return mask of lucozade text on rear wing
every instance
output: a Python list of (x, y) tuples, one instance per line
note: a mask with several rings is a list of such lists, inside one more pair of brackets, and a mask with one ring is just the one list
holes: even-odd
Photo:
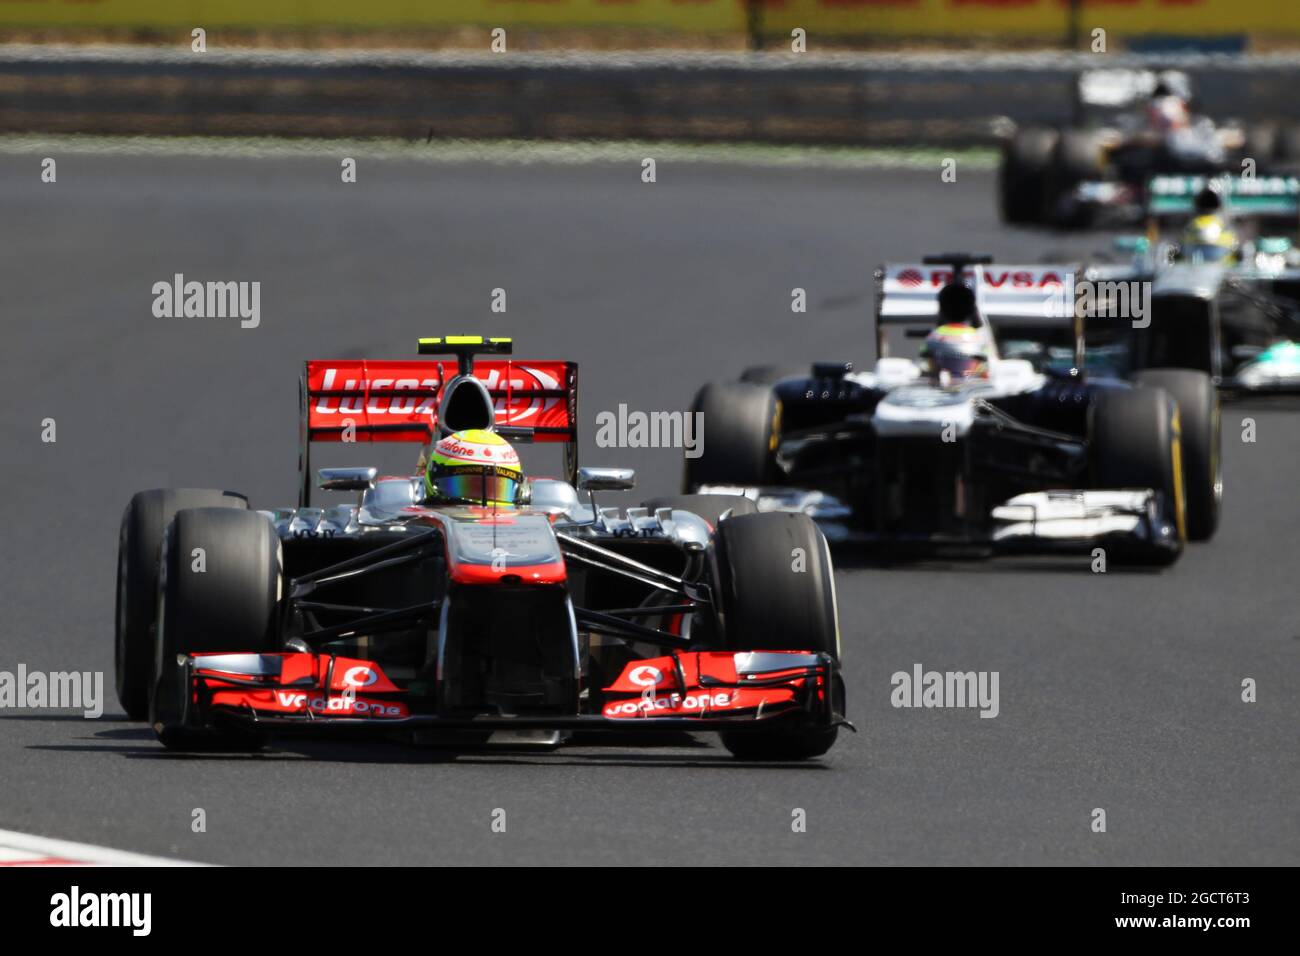
[(577, 363), (559, 360), (477, 359), (476, 354), (510, 354), (512, 341), (471, 335), (420, 339), (420, 353), (450, 355), (455, 359), (383, 360), (354, 359), (306, 361), (300, 381), (299, 507), (309, 506), (312, 477), (311, 444), (318, 442), (403, 442), (423, 445), (459, 428), (479, 427), (479, 422), (465, 419), (464, 407), (472, 414), (484, 395), (495, 409), (495, 429), (512, 441), (564, 443), (565, 447), (565, 478), (573, 484), (577, 475)]

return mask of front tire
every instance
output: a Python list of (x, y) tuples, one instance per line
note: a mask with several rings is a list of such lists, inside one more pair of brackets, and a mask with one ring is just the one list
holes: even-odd
[[(825, 537), (809, 516), (786, 511), (736, 516), (721, 524), (714, 540), (715, 577), (723, 622), (722, 643), (727, 650), (794, 650), (822, 652), (839, 661), (840, 646), (832, 561)], [(837, 727), (722, 733), (722, 744), (736, 757), (749, 760), (781, 761), (806, 759), (826, 754), (837, 738)], [(827, 692), (832, 694), (836, 713), (844, 713), (844, 687), (837, 672)], [(796, 570), (792, 563), (801, 552), (804, 570)]]
[(153, 673), (153, 630), (155, 623), (160, 548), (166, 528), (179, 510), (200, 507), (219, 507), (247, 510), (247, 500), (234, 493), (208, 489), (152, 489), (135, 494), (124, 511), (120, 527), (116, 592), (115, 629), (115, 681), (119, 702), (130, 720), (147, 720)]
[(150, 722), (163, 745), (173, 749), (247, 749), (262, 746), (264, 737), (239, 730), (199, 729), (185, 726), (183, 718), (187, 688), (181, 686), (182, 672), (178, 658), (199, 652), (261, 653), (279, 651), (283, 594), (281, 544), (271, 523), (260, 513), (222, 508), (199, 508), (179, 511), (166, 530), (160, 562), (159, 603), (154, 662), (156, 677), (150, 702)]
[(1098, 396), (1091, 411), (1090, 448), (1095, 486), (1100, 489), (1132, 489), (1149, 488), (1161, 493), (1175, 523), (1178, 546), (1174, 548), (1155, 548), (1132, 554), (1122, 553), (1118, 556), (1123, 563), (1152, 564), (1170, 564), (1178, 557), (1187, 538), (1183, 467), (1180, 437), (1176, 428), (1177, 405), (1163, 389), (1139, 387), (1104, 391)]
[(1187, 523), (1187, 538), (1192, 541), (1206, 541), (1213, 537), (1218, 527), (1222, 498), (1221, 451), (1221, 411), (1219, 394), (1209, 376), (1199, 371), (1183, 369), (1151, 369), (1138, 372), (1133, 377), (1134, 383), (1146, 387), (1163, 389), (1178, 405)]

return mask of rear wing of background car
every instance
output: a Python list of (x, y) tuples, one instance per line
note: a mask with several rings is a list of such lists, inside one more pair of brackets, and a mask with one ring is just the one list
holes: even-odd
[[(1076, 265), (1071, 264), (1049, 265), (1006, 265), (983, 261), (962, 267), (962, 280), (975, 291), (977, 309), (981, 318), (992, 324), (1038, 324), (1048, 321), (1070, 322), (1074, 314)], [(923, 326), (933, 327), (940, 322), (938, 299), (940, 290), (954, 279), (955, 270), (952, 264), (927, 259), (920, 263), (883, 264), (877, 272), (876, 320), (878, 349), (883, 345), (883, 328), (890, 325)]]
[(1077, 78), (1075, 93), (1076, 121), (1080, 121), (1088, 111), (1121, 110), (1130, 108), (1149, 99), (1162, 83), (1171, 93), (1185, 100), (1191, 100), (1192, 86), (1189, 76), (1182, 71), (1121, 68), (1107, 68), (1081, 71)]
[[(451, 425), (462, 392), (468, 392), (471, 402), (484, 395), (495, 413), (492, 426), (512, 441), (565, 443), (565, 474), (572, 483), (577, 475), (577, 363), (555, 360), (480, 359), (477, 354), (511, 354), (511, 339), (474, 336), (453, 336), (420, 340), (421, 354), (452, 356), (452, 359), (390, 360), (351, 359), (306, 361), (300, 382), (299, 506), (309, 506), (312, 479), (310, 453), (313, 442), (394, 442), (428, 445)], [(482, 422), (468, 422), (454, 427), (481, 427)]]
[(1195, 212), (1195, 200), (1198, 194), (1208, 186), (1216, 186), (1225, 211), (1238, 218), (1283, 219), (1300, 222), (1300, 177), (1292, 175), (1280, 176), (1259, 175), (1251, 178), (1227, 176), (1210, 177), (1199, 175), (1158, 175), (1149, 180), (1147, 186), (1147, 215), (1153, 221), (1190, 218)]
[(887, 327), (908, 327), (908, 335), (918, 335), (944, 321), (939, 309), (939, 293), (959, 272), (965, 284), (973, 289), (978, 320), (996, 329), (1015, 327), (1065, 326), (1071, 328), (1077, 357), (1082, 360), (1084, 344), (1084, 320), (1076, 308), (1076, 277), (1080, 267), (1071, 264), (1006, 265), (993, 263), (990, 257), (950, 253), (923, 259), (921, 263), (883, 264), (876, 272), (877, 290), (875, 320), (875, 333), (878, 358), (890, 355)]

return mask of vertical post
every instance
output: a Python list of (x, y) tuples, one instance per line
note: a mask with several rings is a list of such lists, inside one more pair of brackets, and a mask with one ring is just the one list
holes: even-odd
[(764, 45), (763, 34), (763, 6), (764, 0), (746, 0), (746, 26), (750, 49), (757, 51), (762, 50)]
[(1069, 0), (1066, 29), (1065, 43), (1067, 49), (1073, 52), (1079, 50), (1081, 0)]

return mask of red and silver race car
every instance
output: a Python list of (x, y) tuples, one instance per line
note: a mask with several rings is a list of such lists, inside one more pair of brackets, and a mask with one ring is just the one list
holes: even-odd
[[(575, 732), (716, 731), (734, 756), (756, 759), (797, 759), (823, 755), (846, 723), (832, 563), (824, 536), (805, 514), (758, 513), (744, 497), (696, 495), (653, 499), (625, 510), (597, 505), (594, 493), (633, 488), (631, 470), (577, 467), (577, 366), (570, 362), (476, 357), (511, 354), (511, 340), (464, 336), (421, 340), (420, 353), (456, 359), (307, 361), (301, 381), (300, 489), (298, 507), (254, 512), (241, 495), (213, 490), (148, 490), (134, 495), (122, 520), (117, 583), (116, 670), (118, 696), (129, 717), (148, 720), (165, 746), (180, 749), (259, 747), (273, 734), (292, 731), (366, 730), (453, 746), (499, 743), (561, 744)], [(511, 504), (430, 504), (420, 475), (378, 477), (375, 468), (321, 468), (318, 487), (356, 496), (347, 503), (313, 508), (310, 451), (318, 441), (431, 443), (466, 429), (488, 430), (512, 441), (563, 444), (565, 478), (529, 478)]]

